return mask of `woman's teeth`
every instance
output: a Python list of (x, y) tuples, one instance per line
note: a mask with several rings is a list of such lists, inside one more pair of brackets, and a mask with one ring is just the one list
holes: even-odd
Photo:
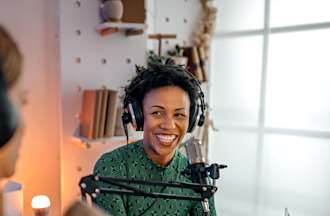
[(176, 135), (156, 135), (156, 136), (160, 142), (166, 142), (164, 143), (172, 142), (176, 139)]

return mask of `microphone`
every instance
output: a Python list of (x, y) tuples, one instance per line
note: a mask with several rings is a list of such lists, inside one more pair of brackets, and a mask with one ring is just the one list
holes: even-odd
[(18, 122), (18, 117), (16, 112), (14, 108), (10, 102), (8, 96), (7, 88), (7, 84), (2, 71), (1, 64), (0, 65), (0, 147), (1, 147), (7, 143), (11, 138), (14, 134), (16, 130)]
[(185, 143), (185, 147), (187, 155), (189, 161), (189, 165), (192, 172), (191, 171), (191, 176), (193, 183), (206, 184), (207, 184), (207, 174), (205, 169), (206, 161), (201, 149), (201, 144), (200, 140), (196, 139), (197, 138), (192, 137)]
[[(187, 155), (189, 161), (189, 165), (188, 166), (183, 172), (184, 175), (190, 175), (192, 182), (204, 185), (208, 185), (208, 171), (206, 165), (206, 160), (202, 153), (200, 140), (197, 139), (193, 137), (186, 141), (185, 143), (185, 147)], [(204, 215), (208, 215), (210, 214), (210, 210), (208, 200), (206, 197), (203, 202), (202, 200), (201, 203), (204, 211)], [(195, 192), (201, 193), (202, 197), (204, 191), (202, 186), (202, 189)]]

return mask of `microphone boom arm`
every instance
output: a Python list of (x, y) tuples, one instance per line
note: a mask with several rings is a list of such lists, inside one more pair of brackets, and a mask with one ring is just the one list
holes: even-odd
[[(79, 184), (81, 190), (82, 198), (85, 202), (87, 193), (91, 197), (93, 201), (100, 193), (105, 193), (122, 194), (138, 196), (144, 196), (156, 198), (172, 199), (185, 200), (202, 201), (211, 197), (212, 197), (217, 190), (217, 187), (212, 185), (201, 184), (181, 182), (173, 182), (175, 181), (167, 182), (147, 181), (135, 179), (131, 179), (115, 177), (108, 177), (93, 175), (89, 175), (82, 178)], [(197, 191), (202, 191), (200, 196), (187, 196), (183, 195), (171, 194), (152, 192), (146, 192), (127, 184), (139, 185), (149, 185), (189, 189)], [(99, 188), (97, 182), (101, 182), (109, 184), (110, 188)], [(120, 189), (116, 188), (111, 188), (111, 184), (115, 186), (120, 187)], [(124, 185), (123, 183), (128, 183)]]

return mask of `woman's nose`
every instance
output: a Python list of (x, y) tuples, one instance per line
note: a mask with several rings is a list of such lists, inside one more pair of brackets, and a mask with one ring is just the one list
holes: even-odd
[(176, 126), (175, 121), (176, 120), (170, 117), (166, 117), (161, 124), (161, 128), (166, 129), (174, 129)]

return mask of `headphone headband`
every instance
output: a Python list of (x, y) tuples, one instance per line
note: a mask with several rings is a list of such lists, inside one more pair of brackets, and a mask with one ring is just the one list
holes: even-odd
[[(139, 87), (147, 81), (143, 77), (144, 73), (141, 68), (142, 67), (137, 67), (137, 72), (138, 72), (137, 76), (133, 82), (138, 82), (133, 85), (125, 88), (125, 93), (123, 102), (124, 104), (124, 112), (122, 118), (124, 126), (129, 123), (132, 123), (133, 127), (138, 131), (142, 131), (143, 127), (144, 119), (143, 120), (142, 102), (133, 96), (133, 92)], [(194, 100), (193, 104), (190, 108), (188, 132), (192, 132), (196, 125), (196, 121), (198, 126), (203, 126), (205, 119), (205, 110), (206, 108), (204, 100), (204, 94), (200, 85), (200, 82), (188, 71), (184, 70), (189, 80), (197, 89), (197, 98), (191, 97), (188, 92), (190, 100)]]

